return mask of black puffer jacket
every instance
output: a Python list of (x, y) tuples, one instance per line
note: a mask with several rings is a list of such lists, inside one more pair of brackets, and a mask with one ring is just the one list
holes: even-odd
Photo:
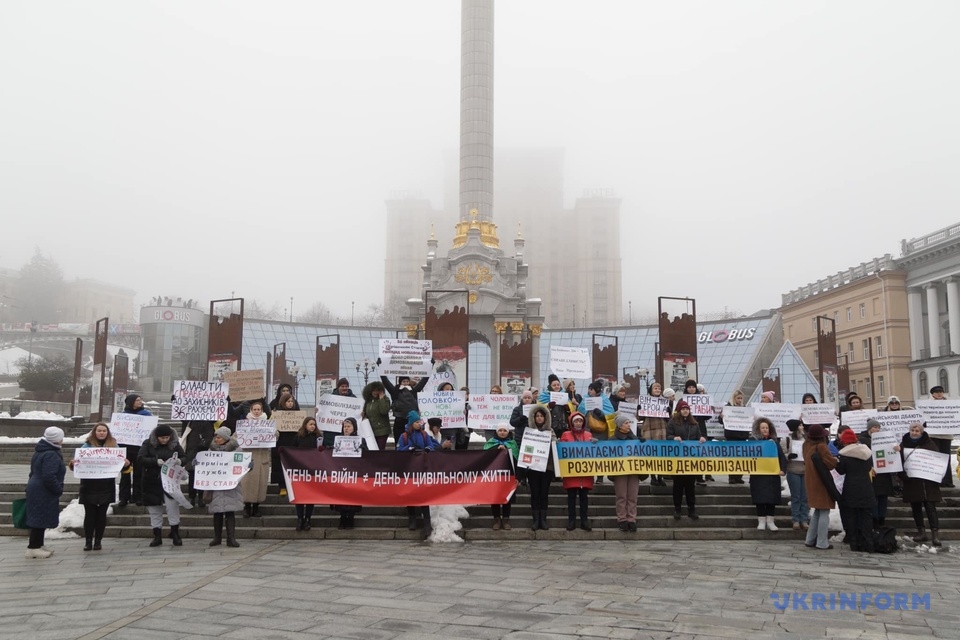
[(181, 459), (185, 457), (185, 452), (181, 447), (176, 435), (172, 436), (164, 446), (159, 445), (155, 430), (140, 446), (138, 461), (142, 468), (142, 498), (144, 506), (157, 506), (165, 504), (160, 474), (162, 463), (177, 454)]
[(836, 471), (845, 476), (841, 498), (841, 505), (848, 508), (857, 509), (873, 509), (876, 505), (876, 499), (870, 475), (873, 466), (871, 449), (862, 442), (845, 446), (839, 451), (838, 460)]
[(392, 384), (386, 376), (381, 376), (381, 380), (392, 400), (392, 407), (395, 418), (405, 418), (410, 411), (419, 411), (418, 404), (418, 393), (423, 390), (429, 380), (429, 376), (422, 377), (418, 383), (410, 389), (405, 389), (399, 388)]

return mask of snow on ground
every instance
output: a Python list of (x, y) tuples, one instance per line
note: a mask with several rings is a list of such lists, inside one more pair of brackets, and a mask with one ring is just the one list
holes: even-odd
[[(10, 347), (0, 351), (0, 375), (18, 375), (20, 371), (18, 367), (15, 362), (21, 358), (29, 357), (30, 353), (19, 347)], [(34, 354), (33, 358), (41, 358)]]
[(16, 419), (33, 420), (56, 421), (69, 421), (70, 419), (55, 413), (44, 411), (27, 411), (18, 413), (16, 416), (12, 416), (7, 412), (0, 412), (0, 419)]

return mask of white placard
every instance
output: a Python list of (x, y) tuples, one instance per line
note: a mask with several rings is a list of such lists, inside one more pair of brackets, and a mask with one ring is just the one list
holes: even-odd
[(379, 344), (379, 357), (381, 361), (379, 367), (380, 375), (387, 376), (405, 376), (416, 377), (431, 376), (432, 366), (431, 362), (433, 351), (431, 340), (396, 339), (380, 339)]
[(236, 424), (236, 431), (235, 436), (241, 449), (273, 448), (276, 446), (277, 438), (276, 422), (272, 420), (239, 420)]
[(720, 422), (723, 406), (711, 406), (712, 414), (708, 419), (705, 424), (707, 432), (707, 437), (717, 439), (723, 438), (723, 432), (724, 428), (723, 423)]
[(753, 423), (756, 416), (755, 407), (750, 406), (746, 407), (728, 406), (723, 407), (722, 415), (724, 423), (724, 428), (730, 431), (747, 432), (751, 432)]
[(871, 418), (876, 418), (878, 414), (877, 410), (871, 409), (865, 410), (858, 410), (841, 412), (839, 417), (841, 425), (847, 425), (858, 434), (866, 430), (866, 421)]
[(960, 400), (921, 400), (916, 403), (917, 407), (926, 417), (926, 424), (925, 431), (931, 435), (955, 435), (960, 433)]
[(804, 441), (799, 439), (791, 439), (791, 454), (795, 455), (797, 456), (796, 461), (804, 461), (803, 451), (803, 447)]
[(118, 444), (138, 446), (148, 439), (150, 434), (158, 426), (158, 417), (123, 413), (114, 413), (111, 418), (110, 429), (112, 435), (117, 440)]
[(884, 473), (894, 473), (902, 471), (902, 460), (899, 452), (894, 451), (894, 446), (899, 445), (901, 441), (902, 436), (898, 435), (893, 431), (881, 431), (871, 435), (871, 447), (873, 455), (873, 466), (875, 473), (879, 474)]
[(551, 451), (552, 434), (551, 430), (540, 431), (529, 427), (524, 433), (520, 446), (517, 467), (528, 468), (535, 471), (545, 471)]
[(171, 419), (182, 421), (187, 420), (218, 421), (227, 419), (227, 397), (229, 393), (229, 384), (222, 382), (218, 382), (187, 380), (176, 380), (173, 389), (174, 400), (171, 409)]
[(709, 395), (695, 394), (685, 395), (681, 398), (691, 407), (691, 415), (698, 416), (713, 416), (712, 405), (713, 407), (712, 397)]
[(355, 458), (362, 457), (362, 445), (363, 439), (359, 436), (345, 436), (341, 435), (335, 437), (332, 457), (348, 457)]
[[(753, 403), (752, 407), (754, 410), (755, 417), (765, 417), (771, 420), (775, 425), (777, 432), (777, 437), (786, 437), (790, 434), (789, 429), (786, 424), (788, 420), (800, 418), (801, 408), (801, 404), (775, 403)], [(726, 423), (726, 416), (723, 421)]]
[(833, 404), (801, 404), (801, 418), (805, 425), (820, 424), (831, 424), (836, 418), (836, 411)]
[(341, 433), (343, 420), (351, 416), (359, 423), (364, 402), (362, 398), (326, 394), (317, 399), (316, 416), (318, 427), (323, 431)]
[(625, 401), (621, 401), (618, 406), (617, 413), (628, 417), (635, 422), (637, 421), (637, 415), (638, 405), (639, 404)]
[(531, 412), (536, 405), (532, 403), (527, 405), (521, 405), (521, 409), (524, 415), (529, 421)]
[(843, 489), (845, 482), (845, 475), (839, 474), (835, 469), (829, 471), (834, 481), (837, 491), (841, 494), (843, 493)]
[(943, 479), (950, 461), (950, 455), (919, 448), (904, 449), (903, 463), (904, 471), (908, 477), (928, 480), (939, 484)]
[(515, 396), (507, 394), (471, 394), (469, 400), (468, 423), (472, 429), (495, 429), (499, 423), (509, 423), (514, 409), (517, 405), (517, 400)]
[(590, 397), (589, 396), (583, 399), (585, 410), (588, 412), (598, 409), (603, 410), (603, 398), (598, 396)]
[(467, 426), (465, 411), (466, 401), (466, 393), (461, 391), (435, 391), (431, 394), (419, 394), (418, 399), (421, 416), (425, 422), (429, 418), (442, 418), (442, 429), (461, 429)]
[(666, 397), (644, 395), (639, 397), (638, 402), (638, 413), (640, 417), (656, 417), (669, 419), (670, 402)]
[(569, 394), (564, 391), (557, 392), (551, 391), (549, 393), (550, 399), (549, 401), (559, 405), (567, 404), (570, 400)]
[(76, 448), (73, 461), (73, 474), (76, 479), (104, 479), (115, 478), (123, 468), (126, 460), (126, 450), (122, 448), (102, 448), (98, 447), (92, 448)]
[(378, 451), (379, 449), (377, 442), (369, 420), (363, 418), (358, 425), (358, 435), (363, 438), (367, 445), (367, 449), (370, 451)]
[(188, 471), (182, 466), (182, 462), (175, 453), (174, 456), (167, 460), (161, 467), (161, 483), (163, 492), (172, 497), (182, 509), (192, 509), (193, 505), (183, 494), (181, 484), (182, 481), (189, 476)]
[(586, 379), (592, 378), (591, 356), (589, 350), (585, 348), (550, 346), (550, 371), (561, 378)]
[(224, 490), (233, 489), (239, 486), (241, 478), (250, 470), (252, 459), (252, 453), (239, 451), (202, 451), (197, 453), (194, 464), (194, 489), (203, 490)]
[(896, 434), (898, 440), (909, 431), (909, 425), (915, 423), (919, 423), (923, 424), (926, 420), (926, 415), (921, 411), (917, 409), (910, 409), (901, 411), (888, 411), (878, 412), (875, 418), (881, 425), (881, 431)]

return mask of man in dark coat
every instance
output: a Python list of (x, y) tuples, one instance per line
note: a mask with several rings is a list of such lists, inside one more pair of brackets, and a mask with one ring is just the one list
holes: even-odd
[(63, 430), (57, 427), (48, 427), (37, 444), (31, 461), (29, 478), (26, 488), (26, 523), (30, 533), (26, 557), (38, 559), (49, 558), (54, 552), (43, 546), (45, 529), (59, 527), (59, 499), (62, 494), (66, 469), (62, 455)]

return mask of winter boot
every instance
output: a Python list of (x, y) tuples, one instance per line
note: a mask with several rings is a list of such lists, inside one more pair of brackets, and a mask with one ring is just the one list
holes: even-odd
[(415, 531), (417, 528), (416, 507), (407, 507), (408, 523), (408, 530)]
[(209, 546), (218, 546), (222, 544), (222, 537), (224, 521), (224, 513), (216, 513), (214, 516), (214, 538), (209, 544)]
[(260, 507), (260, 503), (253, 503), (251, 509), (251, 517), (261, 517)]
[(568, 520), (568, 522), (566, 528), (567, 531), (572, 531), (576, 529), (576, 520)]
[(91, 551), (93, 547), (92, 544), (92, 537), (87, 537), (85, 542), (85, 546), (83, 548), (84, 551)]
[(247, 518), (251, 517), (251, 503), (244, 503), (243, 514), (243, 518)]
[(303, 531), (305, 526), (305, 518), (302, 517), (298, 519), (298, 522), (296, 527), (296, 531)]
[(760, 530), (765, 530), (766, 526), (766, 518), (762, 516), (758, 516), (758, 524), (757, 529)]
[(499, 518), (494, 518), (493, 521), (492, 529), (495, 530), (500, 530), (501, 528), (501, 519)]
[(675, 509), (675, 511), (673, 515), (674, 520), (680, 520), (682, 517), (682, 513), (680, 509)]
[(101, 538), (99, 537), (95, 537), (94, 540), (93, 550), (98, 551), (102, 550), (102, 545)]
[(428, 506), (424, 511), (423, 520), (423, 529), (421, 533), (421, 540), (427, 540), (432, 533), (432, 526), (430, 512)]
[(503, 518), (501, 524), (501, 528), (504, 530), (511, 530), (511, 526), (510, 523), (509, 518)]
[(153, 528), (154, 537), (149, 546), (152, 547), (156, 547), (162, 545), (162, 528)]
[(912, 538), (913, 541), (917, 543), (926, 542), (928, 539), (926, 533), (925, 528), (921, 526), (922, 527), (918, 527), (917, 535)]
[(347, 515), (343, 513), (341, 513), (339, 519), (338, 529), (342, 530), (347, 529)]
[(306, 531), (310, 531), (311, 529), (311, 517), (305, 517), (304, 519), (303, 530)]
[(170, 537), (174, 546), (182, 546), (182, 540), (179, 533), (179, 524), (175, 525), (171, 525), (170, 532)]
[(355, 516), (355, 513), (351, 513), (347, 515), (347, 528), (351, 530), (354, 529), (355, 524), (354, 520)]
[(236, 523), (235, 514), (233, 512), (226, 514), (226, 517), (227, 547), (235, 548), (240, 546), (236, 538)]
[(693, 520), (698, 520), (699, 516), (696, 512), (694, 507), (690, 507), (688, 510), (688, 517)]
[(939, 537), (939, 529), (931, 529), (932, 543), (932, 547), (941, 547), (942, 543)]
[(580, 526), (581, 529), (586, 532), (590, 532), (592, 531), (592, 527), (590, 521), (587, 519), (581, 519)]
[(539, 528), (542, 530), (548, 530), (549, 528), (547, 522), (547, 512), (546, 508), (539, 511), (540, 516), (539, 519)]
[(532, 530), (535, 531), (539, 529), (540, 523), (540, 510), (534, 509), (532, 511)]
[(774, 521), (774, 516), (766, 516), (765, 521), (766, 519), (766, 524), (767, 528), (771, 531), (777, 531), (779, 530)]

